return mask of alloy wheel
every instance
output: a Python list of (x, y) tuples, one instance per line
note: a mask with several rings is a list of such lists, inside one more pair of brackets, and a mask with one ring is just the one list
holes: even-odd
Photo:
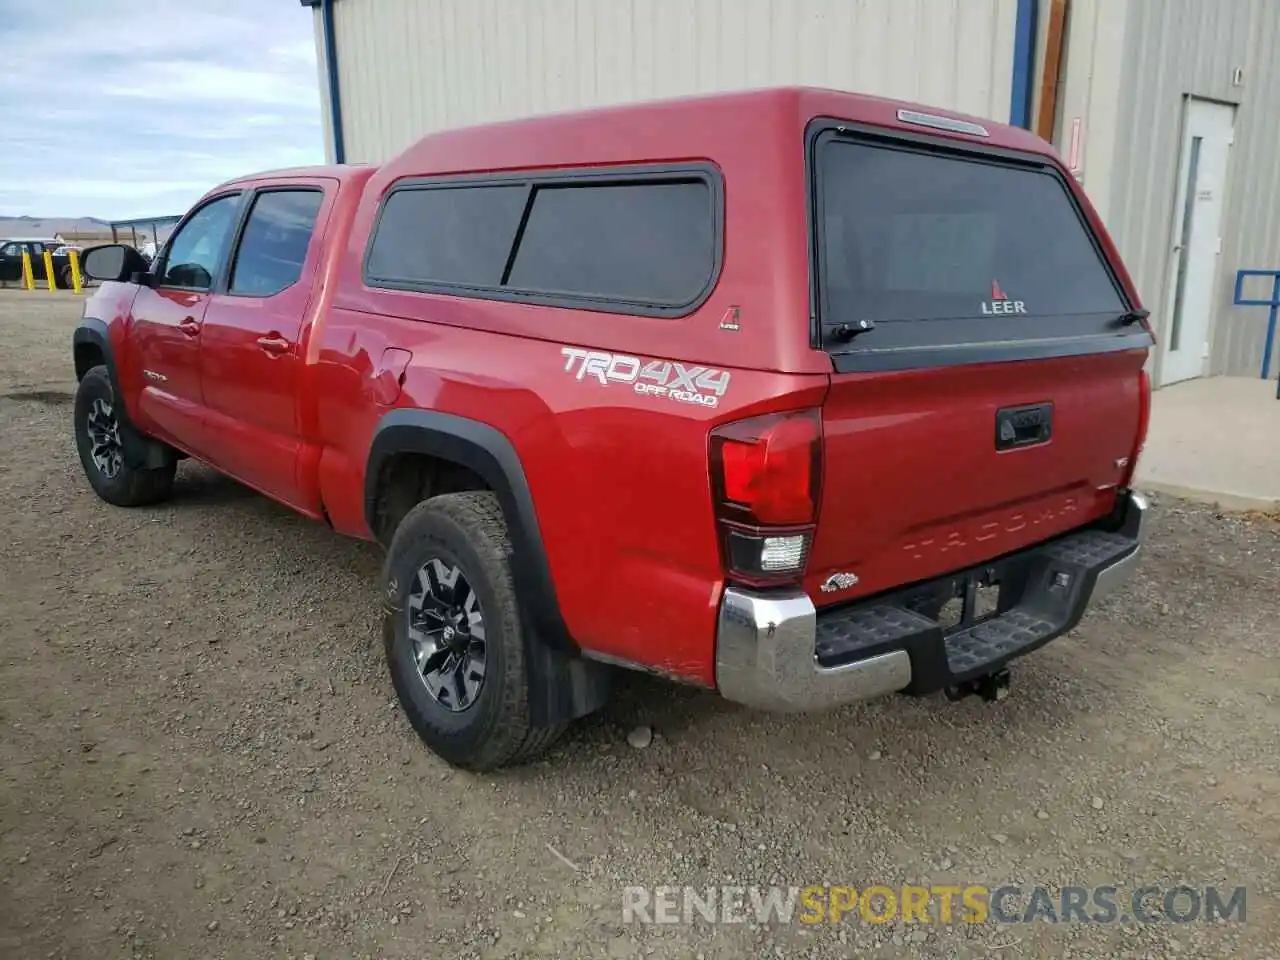
[(87, 431), (91, 444), (91, 458), (98, 471), (106, 478), (113, 479), (119, 474), (123, 464), (123, 458), (118, 421), (114, 414), (112, 401), (104, 398), (97, 398), (92, 401), (87, 417)]
[(462, 712), (475, 704), (483, 686), (486, 668), (486, 641), (484, 619), (477, 594), (459, 567), (433, 557), (418, 569), (409, 593), (407, 606), (408, 632), (417, 671), (432, 698), (452, 712)]

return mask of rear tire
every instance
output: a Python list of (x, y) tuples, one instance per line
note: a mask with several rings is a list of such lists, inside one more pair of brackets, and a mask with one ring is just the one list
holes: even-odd
[(106, 367), (99, 364), (86, 372), (76, 391), (74, 406), (74, 425), (76, 445), (85, 474), (91, 486), (101, 499), (116, 506), (131, 507), (153, 504), (169, 498), (176, 470), (176, 460), (154, 469), (132, 467), (125, 461), (121, 433), (126, 428), (121, 425), (116, 410), (117, 403)]
[(489, 492), (464, 492), (438, 496), (414, 506), (400, 523), (389, 547), (383, 571), (384, 604), (383, 627), (385, 651), (393, 685), (412, 727), (431, 750), (452, 765), (482, 771), (527, 761), (549, 748), (565, 727), (562, 723), (544, 729), (531, 725), (523, 630), (509, 559), (512, 552), (506, 524), (496, 496)]

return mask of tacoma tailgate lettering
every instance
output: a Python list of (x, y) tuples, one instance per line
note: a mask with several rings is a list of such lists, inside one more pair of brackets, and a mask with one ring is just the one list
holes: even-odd
[(944, 554), (951, 550), (963, 548), (970, 543), (984, 543), (1006, 535), (1018, 534), (1030, 525), (1040, 526), (1070, 515), (1080, 509), (1079, 499), (1075, 495), (1066, 497), (1059, 505), (1045, 505), (1027, 510), (1019, 510), (1000, 520), (986, 521), (971, 530), (966, 527), (955, 528), (942, 534), (904, 544), (903, 549), (915, 560), (920, 560), (931, 554)]

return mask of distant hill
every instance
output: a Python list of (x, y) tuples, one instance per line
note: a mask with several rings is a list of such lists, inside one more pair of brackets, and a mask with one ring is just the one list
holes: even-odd
[(51, 237), (58, 234), (67, 239), (73, 239), (79, 236), (110, 236), (110, 222), (91, 217), (71, 218), (44, 218), (25, 216), (0, 216), (0, 237)]

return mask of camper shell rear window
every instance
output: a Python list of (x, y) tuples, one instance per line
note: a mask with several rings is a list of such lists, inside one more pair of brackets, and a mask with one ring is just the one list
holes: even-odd
[(814, 289), (817, 343), (831, 353), (839, 370), (892, 369), (1088, 353), (1139, 346), (1151, 339), (1141, 325), (1120, 322), (1130, 308), (1087, 222), (1059, 171), (1044, 161), (996, 151), (978, 153), (927, 137), (906, 139), (829, 126), (809, 138)]

